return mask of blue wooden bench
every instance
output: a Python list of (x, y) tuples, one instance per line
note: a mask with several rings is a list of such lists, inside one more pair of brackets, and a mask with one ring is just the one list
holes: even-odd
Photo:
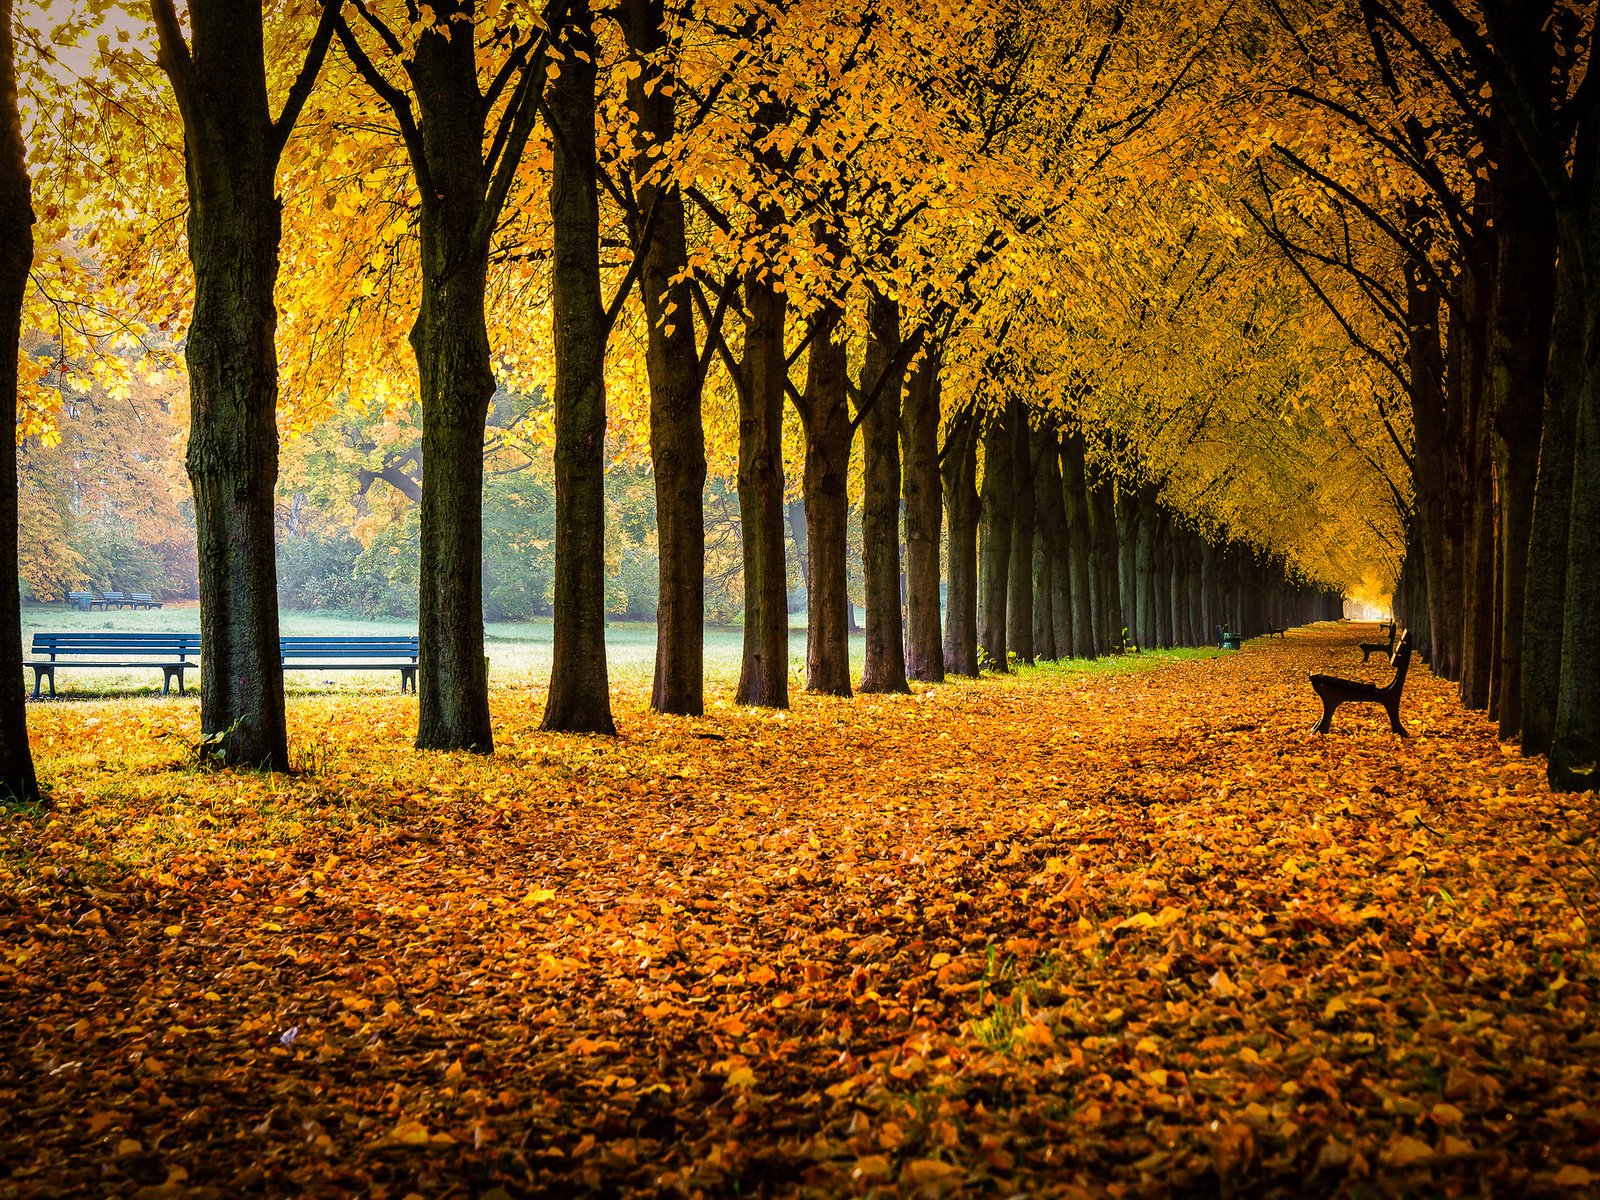
[(106, 603), (88, 591), (68, 591), (67, 600), (70, 606), (77, 611), (88, 612), (92, 611), (97, 607), (104, 609)]
[(136, 610), (143, 609), (159, 609), (163, 607), (163, 603), (154, 599), (151, 593), (128, 593), (126, 601), (128, 605)]
[(420, 640), (415, 636), (367, 636), (305, 636), (280, 638), (280, 652), (284, 670), (349, 670), (372, 671), (395, 669), (400, 672), (401, 692), (416, 691), (416, 677)]
[(1215, 625), (1215, 630), (1217, 641), (1217, 648), (1237, 650), (1241, 647), (1242, 635), (1231, 632), (1221, 625)]
[(168, 694), (172, 682), (176, 679), (179, 695), (184, 694), (184, 672), (197, 666), (200, 644), (199, 633), (142, 632), (138, 633), (97, 632), (93, 633), (35, 633), (32, 644), (32, 658), (24, 662), (24, 666), (33, 670), (35, 676), (33, 698), (39, 699), (42, 682), (48, 680), (50, 696), (56, 697), (56, 671), (67, 668), (110, 669), (147, 667), (161, 670), (163, 674), (162, 695)]

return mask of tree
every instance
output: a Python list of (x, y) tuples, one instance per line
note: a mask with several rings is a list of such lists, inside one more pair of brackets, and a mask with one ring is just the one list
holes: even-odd
[[(18, 507), (16, 437), (11, 432), (0, 438), (0, 801), (39, 799), (40, 793), (27, 735), (20, 627), (20, 596), (18, 580)], [(26, 153), (18, 106), (11, 0), (0, 0), (0, 151), (0, 346), (20, 345), (23, 302), (33, 258), (33, 214)], [(18, 404), (18, 353), (9, 350), (0, 356), (0, 394), (7, 395), (7, 408), (15, 415)]]
[(550, 194), (553, 238), (553, 300), (555, 316), (555, 388), (556, 541), (554, 659), (542, 730), (616, 734), (610, 707), (605, 642), (604, 575), (604, 444), (606, 421), (604, 363), (610, 319), (602, 303), (598, 187), (595, 141), (597, 49), (589, 0), (572, 0), (558, 49), (561, 55), (547, 104), (555, 152)]
[(663, 713), (697, 716), (703, 712), (704, 582), (705, 543), (703, 495), (707, 472), (701, 404), (706, 367), (696, 349), (689, 284), (686, 215), (682, 190), (671, 176), (667, 151), (677, 133), (677, 94), (667, 53), (665, 0), (628, 0), (625, 9), (625, 30), (630, 49), (642, 61), (628, 83), (628, 100), (641, 144), (633, 163), (635, 205), (630, 215), (635, 255), (643, 258), (638, 283), (647, 325), (646, 364), (651, 391), (650, 436), (660, 542), (657, 642), (651, 706)]
[[(430, 18), (416, 23), (407, 42), (367, 4), (355, 5), (357, 16), (410, 86), (410, 94), (381, 70), (344, 16), (337, 17), (338, 37), (353, 66), (393, 116), (408, 156), (416, 185), (420, 250), (421, 299), (410, 337), (418, 368), (422, 406), (422, 484), (417, 747), (492, 752), (482, 612), (482, 504), (484, 427), (495, 385), (486, 315), (487, 276), (494, 235), (533, 130), (545, 83), (547, 30), (565, 7), (556, 0), (539, 16), (501, 9), (497, 21), (481, 15), (474, 0), (443, 0), (427, 9)], [(489, 45), (510, 45), (486, 87), (479, 85), (479, 34)]]
[(182, 117), (188, 187), (188, 246), (195, 277), (194, 309), (185, 347), (192, 397), (187, 467), (194, 491), (200, 568), (202, 731), (228, 763), (285, 771), (288, 762), (278, 624), (273, 521), (278, 459), (276, 313), (274, 295), (279, 266), (281, 207), (276, 194), (276, 173), (287, 139), (317, 79), (333, 32), (337, 4), (326, 3), (303, 64), (275, 121), (269, 111), (261, 0), (193, 0), (189, 6), (190, 39), (186, 41), (171, 0), (151, 0), (161, 57)]

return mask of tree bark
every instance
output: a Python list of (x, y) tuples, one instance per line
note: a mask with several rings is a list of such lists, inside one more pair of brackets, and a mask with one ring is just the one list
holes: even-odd
[(1089, 659), (1102, 652), (1098, 632), (1100, 626), (1093, 566), (1098, 554), (1092, 549), (1091, 506), (1088, 491), (1083, 438), (1081, 432), (1073, 431), (1064, 435), (1060, 444), (1060, 466), (1065, 523), (1063, 554), (1068, 569), (1071, 628), (1071, 657)]
[(554, 146), (551, 204), (553, 251), (555, 470), (556, 512), (553, 661), (542, 730), (614, 735), (605, 645), (605, 580), (604, 575), (606, 402), (604, 372), (607, 326), (601, 284), (596, 145), (596, 42), (588, 0), (572, 0), (563, 38), (565, 51), (559, 75), (551, 82), (548, 103)]
[(752, 267), (745, 276), (746, 329), (740, 398), (738, 489), (741, 521), (745, 601), (743, 663), (736, 698), (739, 704), (777, 708), (788, 708), (788, 630), (786, 553), (783, 520), (782, 408), (787, 377), (784, 335), (788, 301), (762, 267)]
[(906, 672), (909, 679), (926, 682), (942, 682), (945, 672), (940, 610), (940, 539), (943, 509), (938, 457), (938, 437), (941, 403), (939, 354), (930, 352), (917, 366), (906, 387), (901, 422), (906, 548)]
[[(1057, 574), (1065, 522), (1059, 461), (1055, 430), (1034, 430), (1029, 441), (1034, 468), (1033, 504), (1035, 515), (1035, 531), (1032, 560), (1033, 596), (1033, 636), (1035, 655), (1041, 661), (1055, 661), (1070, 650), (1071, 624), (1070, 604), (1066, 601), (1067, 581), (1064, 565), (1059, 578)], [(1063, 599), (1062, 612), (1057, 614), (1056, 601), (1059, 594)], [(1058, 646), (1057, 631), (1059, 626), (1063, 635)]]
[(865, 657), (860, 690), (865, 693), (909, 693), (905, 664), (900, 597), (899, 514), (901, 487), (899, 432), (904, 370), (896, 361), (901, 345), (899, 304), (875, 292), (869, 299), (867, 341), (860, 388), (864, 459), (864, 493), (862, 513), (862, 551), (866, 606)]
[(1521, 659), (1522, 672), (1521, 747), (1525, 754), (1548, 754), (1552, 745), (1561, 683), (1561, 652), (1573, 479), (1577, 400), (1583, 372), (1583, 286), (1579, 268), (1571, 256), (1565, 257), (1557, 270), (1550, 356), (1548, 362), (1525, 579)]
[[(31, 189), (18, 105), (11, 0), (0, 0), (0, 145), (0, 348), (0, 394), (8, 397), (6, 404), (14, 419), (18, 408), (18, 347), (21, 337), (22, 310), (34, 253)], [(0, 434), (0, 804), (37, 802), (41, 795), (28, 739), (20, 614), (20, 592), (17, 566), (19, 509), (16, 441), (13, 430)]]
[(1493, 640), (1497, 619), (1494, 604), (1495, 538), (1493, 434), (1484, 350), (1488, 337), (1488, 298), (1474, 271), (1463, 271), (1461, 313), (1451, 322), (1451, 391), (1459, 390), (1461, 429), (1458, 445), (1458, 484), (1463, 501), (1464, 553), (1462, 557), (1462, 663), (1460, 693), (1464, 706), (1481, 711), (1489, 707), (1494, 659)]
[(1011, 550), (1011, 577), (1007, 593), (1008, 611), (1007, 637), (1010, 651), (1021, 663), (1032, 665), (1036, 658), (1033, 634), (1033, 540), (1035, 524), (1032, 447), (1027, 410), (1021, 399), (1013, 398), (1009, 406), (1007, 420), (1012, 439), (1013, 500)]
[(1117, 561), (1118, 599), (1122, 627), (1115, 632), (1115, 646), (1119, 650), (1144, 644), (1140, 629), (1141, 604), (1139, 595), (1138, 547), (1141, 523), (1139, 495), (1130, 487), (1118, 484), (1116, 499)]
[(805, 434), (803, 493), (807, 570), (808, 621), (807, 638), (807, 689), (817, 693), (850, 696), (848, 565), (848, 474), (852, 430), (846, 394), (846, 346), (837, 339), (842, 315), (836, 305), (828, 304), (813, 319), (817, 324), (811, 338), (805, 387), (798, 405)]
[(981, 417), (968, 408), (952, 420), (940, 466), (944, 506), (949, 515), (949, 567), (947, 613), (944, 635), (943, 654), (946, 669), (952, 674), (975, 677), (979, 674), (978, 639), (978, 548), (980, 508), (977, 486), (977, 450)]
[(1086, 472), (1090, 529), (1090, 564), (1093, 581), (1092, 601), (1096, 604), (1094, 623), (1097, 655), (1109, 655), (1119, 650), (1124, 622), (1119, 577), (1118, 529), (1116, 491), (1103, 469), (1097, 466)]
[(1150, 650), (1160, 646), (1160, 620), (1158, 610), (1158, 569), (1156, 547), (1159, 532), (1160, 516), (1156, 505), (1154, 489), (1145, 487), (1137, 493), (1137, 516), (1134, 569), (1135, 575), (1136, 640), (1141, 649)]
[[(656, 177), (657, 158), (640, 154), (633, 163), (639, 222), (633, 236), (642, 256), (639, 286), (647, 323), (646, 364), (650, 388), (650, 425), (658, 542), (657, 642), (651, 707), (662, 713), (696, 716), (703, 714), (705, 542), (703, 496), (707, 470), (702, 413), (702, 379), (691, 316), (693, 299), (688, 284), (684, 201), (679, 187)], [(666, 45), (664, 0), (626, 0), (624, 26), (630, 50), (646, 62), (643, 71), (628, 83), (628, 97), (639, 135), (648, 146), (664, 147), (676, 134), (675, 88), (667, 86), (667, 73), (651, 60)]]
[(1006, 417), (991, 415), (983, 435), (984, 465), (981, 492), (981, 521), (979, 535), (979, 663), (997, 672), (1009, 672), (1010, 662), (1007, 641), (1007, 589), (1011, 571), (1014, 491), (1013, 476), (1013, 441)]
[(274, 293), (279, 267), (281, 208), (274, 189), (280, 147), (269, 111), (261, 6), (194, 0), (189, 6), (192, 54), (168, 6), (154, 5), (161, 38), (161, 61), (174, 86), (183, 120), (188, 191), (188, 244), (195, 275), (194, 310), (185, 345), (191, 391), (191, 426), (186, 462), (194, 496), (198, 551), (201, 637), (201, 733), (228, 764), (283, 771), (288, 768), (275, 567), (274, 504), (279, 455), (275, 421), (278, 392)]

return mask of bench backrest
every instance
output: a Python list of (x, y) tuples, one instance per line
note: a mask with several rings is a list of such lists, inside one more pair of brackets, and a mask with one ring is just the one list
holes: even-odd
[(147, 593), (128, 593), (127, 599), (140, 602), (149, 602), (153, 600), (153, 594)]
[(286, 661), (292, 658), (350, 659), (401, 658), (416, 661), (419, 651), (419, 639), (415, 636), (299, 636), (280, 638), (280, 655)]
[(1412, 644), (1409, 632), (1405, 632), (1400, 637), (1390, 660), (1396, 672), (1394, 679), (1384, 690), (1397, 692), (1402, 689), (1412, 655)]
[(162, 632), (41, 633), (33, 635), (32, 654), (54, 657), (61, 655), (91, 655), (110, 654), (142, 656), (185, 657), (199, 654), (201, 637), (198, 633)]
[(78, 591), (70, 591), (66, 594), (69, 601), (89, 600), (94, 598), (92, 592)]

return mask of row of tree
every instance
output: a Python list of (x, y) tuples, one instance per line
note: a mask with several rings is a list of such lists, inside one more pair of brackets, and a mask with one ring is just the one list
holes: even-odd
[[(546, 727), (611, 730), (603, 641), (606, 438), (647, 449), (656, 493), (660, 627), (653, 704), (665, 713), (701, 711), (707, 474), (737, 478), (745, 602), (744, 703), (787, 702), (786, 468), (801, 479), (810, 603), (809, 687), (847, 690), (849, 503), (859, 496), (869, 691), (1021, 657), (1206, 640), (1217, 623), (1250, 630), (1332, 612), (1327, 588), (1405, 572), (1400, 597), (1427, 594), (1424, 647), (1446, 673), (1455, 632), (1506, 647), (1510, 611), (1552, 613), (1547, 590), (1516, 604), (1505, 534), (1453, 576), (1447, 560), (1476, 532), (1514, 521), (1521, 485), (1510, 475), (1470, 505), (1462, 497), (1484, 455), (1489, 370), (1464, 316), (1495, 289), (1463, 268), (1458, 234), (1501, 230), (1487, 197), (1507, 176), (1477, 121), (1449, 122), (1447, 109), (1500, 112), (1493, 23), (1463, 39), (1428, 0), (1410, 6), (1132, 3), (1105, 10), (1033, 3), (954, 4), (934, 23), (916, 5), (810, 0), (774, 4), (434, 4), (423, 21), (396, 4), (290, 4), (241, 20), (235, 6), (194, 0), (187, 19), (155, 0), (160, 69), (119, 50), (68, 106), (62, 53), (34, 100), (68, 136), (40, 162), (47, 221), (98, 230), (97, 273), (157, 327), (185, 328), (206, 663), (203, 722), (234, 762), (284, 763), (270, 532), (278, 430), (317, 428), (335, 412), (420, 400), (420, 450), (406, 474), (420, 501), (420, 747), (491, 748), (482, 653), (482, 471), (495, 382), (548, 389), (556, 507), (556, 654)], [(1583, 24), (1541, 24), (1573, 86), (1558, 130), (1576, 137)], [(1590, 584), (1569, 569), (1560, 595), (1567, 625)], [(1564, 624), (1560, 672), (1593, 679)], [(1505, 468), (1551, 458), (1549, 428)], [(415, 371), (398, 371), (395, 345), (409, 335)], [(1556, 695), (1582, 725), (1579, 689)]]
[(1395, 397), (1381, 415), (1394, 431), (1404, 466), (1393, 490), (1405, 524), (1405, 550), (1394, 602), (1434, 672), (1459, 683), (1463, 704), (1486, 712), (1529, 753), (1549, 754), (1551, 783), (1570, 790), (1600, 787), (1600, 612), (1594, 523), (1600, 503), (1600, 308), (1594, 272), (1600, 199), (1595, 180), (1600, 138), (1600, 88), (1591, 77), (1595, 6), (1573, 0), (1416, 0), (1401, 4), (1357, 3), (1331, 22), (1323, 4), (1285, 5), (1270, 32), (1283, 44), (1273, 84), (1287, 106), (1257, 173), (1273, 208), (1250, 211), (1336, 314), (1350, 336), (1392, 380)]

